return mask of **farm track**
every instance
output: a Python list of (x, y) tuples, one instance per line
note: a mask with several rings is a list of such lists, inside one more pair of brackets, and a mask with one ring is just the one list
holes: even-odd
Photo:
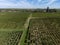
[(18, 42), (21, 42), (17, 45), (25, 45), (23, 44), (25, 40), (26, 35), (27, 37), (27, 32), (28, 30), (27, 29), (29, 25), (30, 19), (32, 18), (32, 14), (30, 14), (23, 27), (23, 31), (24, 29), (22, 36), (21, 35), (21, 40)]
[(33, 17), (30, 19), (37, 19), (41, 17), (39, 17)]
[(31, 13), (25, 23), (23, 28), (27, 29), (29, 25), (30, 19), (32, 18), (32, 14)]

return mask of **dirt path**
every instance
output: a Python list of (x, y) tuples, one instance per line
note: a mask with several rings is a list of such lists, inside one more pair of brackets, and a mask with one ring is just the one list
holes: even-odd
[(32, 14), (30, 14), (24, 25), (24, 28), (27, 29), (29, 24), (30, 19), (32, 18)]
[(33, 17), (30, 19), (36, 19), (41, 18), (43, 17)]
[(32, 18), (32, 14), (30, 14), (23, 27), (23, 30), (25, 30), (23, 33), (19, 42), (18, 45), (23, 45), (26, 35), (27, 29), (29, 25), (30, 19)]

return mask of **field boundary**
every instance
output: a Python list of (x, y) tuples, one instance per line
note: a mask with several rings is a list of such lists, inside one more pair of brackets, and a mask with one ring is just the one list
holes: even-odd
[(18, 45), (24, 45), (25, 38), (27, 34), (25, 33), (27, 33), (27, 29), (29, 25), (30, 19), (32, 18), (32, 14), (30, 14), (23, 27), (23, 31), (24, 30), (20, 40)]
[(23, 29), (0, 29), (0, 31), (23, 31)]

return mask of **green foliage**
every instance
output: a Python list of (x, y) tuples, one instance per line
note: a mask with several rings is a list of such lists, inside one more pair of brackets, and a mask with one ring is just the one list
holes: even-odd
[(42, 13), (38, 12), (36, 13), (32, 13), (32, 16), (35, 17), (45, 18), (54, 17), (60, 17), (60, 13), (59, 12), (53, 13)]
[(15, 28), (19, 29), (22, 28), (26, 20), (29, 15), (29, 13), (25, 12), (0, 12), (0, 28), (4, 28), (3, 29), (7, 28), (12, 29), (17, 29)]

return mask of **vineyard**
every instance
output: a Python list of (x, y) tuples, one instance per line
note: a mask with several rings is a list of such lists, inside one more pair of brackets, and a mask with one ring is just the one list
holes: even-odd
[[(0, 45), (19, 45), (20, 41), (22, 38), (21, 37), (24, 33), (26, 29), (24, 29), (24, 25), (26, 21), (30, 14), (31, 13), (23, 12), (0, 12)], [(25, 37), (24, 35), (23, 39)]]
[(24, 12), (0, 12), (0, 45), (60, 45), (60, 14), (59, 16), (60, 13), (44, 13), (36, 12), (38, 13)]
[(60, 20), (59, 22), (60, 18), (38, 18), (36, 19), (31, 19), (30, 23), (29, 28), (27, 39), (27, 41), (24, 41), (28, 43), (25, 45), (60, 45)]
[(3, 31), (0, 31), (0, 45), (18, 45), (19, 42), (22, 34), (24, 32), (20, 31), (5, 31), (7, 32)]

